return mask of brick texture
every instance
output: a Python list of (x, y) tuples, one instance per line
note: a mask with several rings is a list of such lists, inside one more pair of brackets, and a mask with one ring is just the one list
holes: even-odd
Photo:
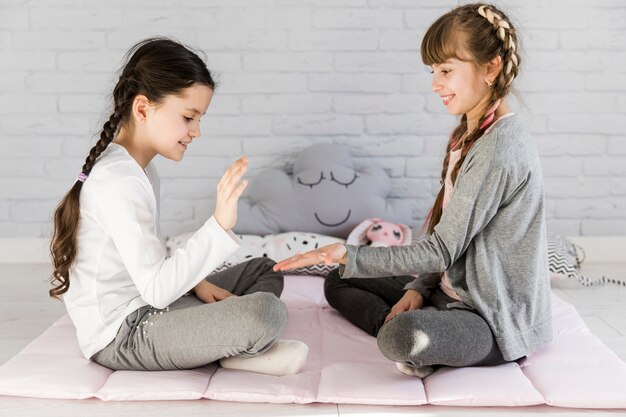
[[(393, 179), (392, 196), (412, 202), (415, 226), (421, 224), (435, 195), (447, 135), (456, 123), (430, 91), (430, 75), (419, 60), (420, 38), (431, 22), (459, 2), (452, 0), (433, 1), (417, 0), (150, 0), (97, 2), (90, 0), (8, 0), (0, 2), (0, 237), (42, 237), (50, 234), (51, 211), (73, 181), (110, 110), (109, 99), (124, 52), (138, 40), (155, 35), (171, 36), (203, 52), (220, 86), (202, 124), (202, 138), (191, 147), (183, 163), (157, 160), (162, 176), (162, 232), (171, 236), (200, 226), (213, 211), (216, 184), (226, 166), (243, 153), (250, 157), (250, 175), (268, 167), (287, 166), (299, 150), (313, 143), (334, 142), (351, 147), (357, 165), (375, 164), (384, 168)], [(508, 12), (523, 38), (523, 68), (515, 86), (520, 96), (511, 102), (532, 133), (541, 155), (546, 187), (546, 213), (550, 231), (570, 235), (626, 235), (626, 3), (622, 0), (528, 0), (524, 2), (505, 0), (495, 2)]]

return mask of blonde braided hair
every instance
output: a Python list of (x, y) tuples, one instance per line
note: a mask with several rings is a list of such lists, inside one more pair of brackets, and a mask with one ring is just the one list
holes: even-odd
[(508, 21), (499, 14), (495, 12), (487, 5), (481, 5), (477, 10), (480, 15), (486, 19), (490, 23), (496, 31), (497, 37), (502, 41), (504, 49), (503, 64), (502, 74), (503, 73), (505, 85), (509, 86), (517, 75), (519, 70), (519, 59), (516, 53), (516, 44), (512, 27)]

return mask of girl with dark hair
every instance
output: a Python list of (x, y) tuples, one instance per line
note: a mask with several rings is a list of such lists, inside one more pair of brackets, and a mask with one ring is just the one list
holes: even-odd
[(517, 31), (506, 14), (492, 5), (480, 3), (457, 7), (436, 20), (427, 31), (421, 45), (422, 60), (432, 71), (432, 91), (440, 96), (449, 113), (462, 117), (449, 139), (441, 173), (441, 188), (425, 223), (426, 236), (406, 246), (378, 248), (334, 244), (279, 262), (273, 269), (279, 271), (324, 262), (342, 264), (326, 279), (325, 290), (327, 301), (353, 323), (377, 338), (381, 352), (396, 363), (402, 373), (423, 377), (429, 375), (439, 365), (458, 367), (502, 364), (525, 356), (548, 343), (552, 338), (550, 297), (543, 179), (536, 147), (518, 117), (510, 110), (506, 99), (521, 64)]
[(50, 296), (62, 297), (76, 329), (80, 349), (85, 357), (111, 369), (144, 370), (192, 369), (218, 360), (226, 367), (278, 375), (297, 373), (306, 361), (308, 348), (303, 342), (278, 340), (287, 323), (287, 309), (279, 298), (283, 288), (283, 274), (272, 271), (273, 262), (266, 258), (258, 258), (206, 277), (239, 247), (239, 240), (230, 230), (236, 224), (238, 199), (248, 183), (242, 179), (247, 167), (247, 157), (242, 157), (229, 167), (217, 185), (215, 212), (189, 240), (185, 247), (167, 257), (165, 246), (158, 236), (158, 177), (151, 161), (157, 155), (179, 162), (193, 141), (200, 136), (200, 121), (211, 101), (215, 84), (204, 62), (191, 50), (172, 40), (160, 38), (142, 41), (132, 48), (113, 92), (114, 110), (104, 126), (99, 140), (91, 150), (74, 185), (56, 209), (51, 250), (54, 268)]

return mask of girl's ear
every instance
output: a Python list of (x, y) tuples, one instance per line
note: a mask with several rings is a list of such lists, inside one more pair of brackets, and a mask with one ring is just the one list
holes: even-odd
[(147, 117), (149, 111), (150, 103), (148, 99), (145, 95), (137, 95), (134, 99), (133, 103), (132, 110), (133, 117), (137, 123), (143, 123)]
[(502, 69), (502, 59), (499, 55), (487, 63), (486, 68), (486, 73), (485, 75), (486, 81), (489, 81), (489, 83), (494, 83), (493, 82), (497, 77), (499, 73)]

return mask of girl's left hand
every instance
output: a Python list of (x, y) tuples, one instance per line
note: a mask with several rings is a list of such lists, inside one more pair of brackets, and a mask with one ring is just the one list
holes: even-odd
[(195, 293), (197, 298), (206, 303), (211, 303), (223, 300), (234, 295), (228, 291), (217, 286), (205, 280), (200, 281), (194, 288)]
[(320, 264), (324, 263), (328, 265), (335, 263), (345, 264), (346, 262), (347, 249), (343, 243), (334, 243), (303, 254), (298, 254), (277, 263), (273, 268), (274, 271), (281, 271), (300, 268), (312, 265)]
[(386, 323), (393, 318), (398, 315), (404, 312), (423, 308), (423, 303), (424, 301), (422, 295), (418, 292), (414, 290), (407, 290), (403, 296), (392, 308), (390, 312), (385, 319), (385, 323)]

